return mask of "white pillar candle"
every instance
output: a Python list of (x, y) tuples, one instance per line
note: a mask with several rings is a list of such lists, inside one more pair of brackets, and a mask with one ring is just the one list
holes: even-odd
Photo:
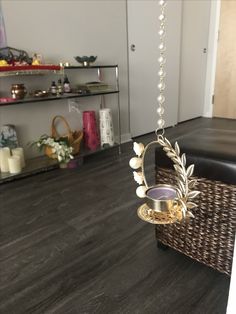
[(21, 160), (20, 156), (14, 155), (16, 156), (9, 157), (8, 159), (9, 171), (11, 174), (15, 174), (20, 173), (22, 169), (21, 164)]
[(5, 147), (0, 149), (0, 164), (1, 172), (9, 172), (8, 159), (10, 156), (10, 149), (7, 147)]
[(25, 164), (24, 151), (22, 147), (18, 147), (14, 149), (12, 149), (12, 155), (15, 156), (20, 156), (21, 162), (21, 167), (24, 168), (25, 166)]

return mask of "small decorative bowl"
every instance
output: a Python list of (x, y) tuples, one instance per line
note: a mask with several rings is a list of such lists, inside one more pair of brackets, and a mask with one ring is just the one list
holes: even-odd
[(45, 97), (49, 96), (49, 92), (44, 90), (36, 90), (32, 92), (32, 96), (35, 97)]
[(98, 56), (87, 56), (79, 57), (81, 56), (77, 56), (75, 57), (74, 57), (76, 61), (80, 63), (85, 67), (91, 66), (90, 65), (90, 63), (92, 63), (96, 61), (97, 57)]

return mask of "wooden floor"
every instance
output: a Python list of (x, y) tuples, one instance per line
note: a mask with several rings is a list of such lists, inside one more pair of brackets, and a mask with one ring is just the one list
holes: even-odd
[[(128, 162), (133, 153), (129, 144), (124, 147), (125, 151), (121, 156), (108, 154), (102, 154), (91, 157), (80, 169), (56, 170), (1, 185), (0, 190), (0, 314), (55, 313), (61, 314), (88, 313), (97, 313), (108, 314), (112, 313), (171, 314), (177, 313), (222, 314), (226, 312), (229, 283), (229, 277), (194, 261), (171, 249), (164, 251), (156, 248), (154, 227), (139, 220), (136, 214), (136, 210), (140, 202), (135, 195), (136, 188)], [(228, 128), (235, 128), (235, 121), (197, 119), (180, 125), (167, 131), (171, 137), (205, 126)], [(154, 177), (154, 155), (148, 157), (147, 165), (148, 177)], [(146, 142), (155, 136), (149, 135), (139, 139)]]

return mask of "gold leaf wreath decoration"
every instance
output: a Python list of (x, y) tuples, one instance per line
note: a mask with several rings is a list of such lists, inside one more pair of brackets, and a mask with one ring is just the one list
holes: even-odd
[(134, 157), (130, 160), (130, 164), (131, 168), (136, 169), (142, 168), (140, 172), (133, 171), (135, 181), (140, 185), (144, 182), (145, 186), (143, 185), (139, 186), (136, 191), (137, 195), (141, 198), (147, 197), (145, 193), (148, 188), (148, 185), (146, 179), (144, 165), (144, 160), (147, 150), (151, 145), (156, 144), (161, 145), (168, 158), (172, 160), (174, 169), (176, 174), (177, 184), (174, 188), (176, 189), (178, 198), (177, 199), (181, 206), (181, 210), (183, 218), (185, 218), (187, 213), (189, 217), (195, 217), (190, 210), (197, 206), (193, 201), (200, 193), (200, 191), (190, 189), (194, 189), (197, 180), (193, 179), (191, 181), (190, 177), (193, 175), (194, 167), (193, 163), (186, 168), (186, 157), (185, 153), (181, 154), (179, 146), (177, 142), (175, 142), (174, 148), (171, 144), (167, 138), (162, 136), (163, 135), (158, 135), (157, 140), (150, 142), (145, 148), (142, 143), (138, 143), (134, 142), (134, 151), (138, 157)]

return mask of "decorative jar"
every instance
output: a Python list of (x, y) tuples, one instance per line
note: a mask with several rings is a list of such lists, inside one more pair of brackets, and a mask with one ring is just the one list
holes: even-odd
[(24, 85), (25, 84), (12, 84), (11, 90), (12, 98), (15, 99), (23, 99), (27, 93), (26, 89)]

